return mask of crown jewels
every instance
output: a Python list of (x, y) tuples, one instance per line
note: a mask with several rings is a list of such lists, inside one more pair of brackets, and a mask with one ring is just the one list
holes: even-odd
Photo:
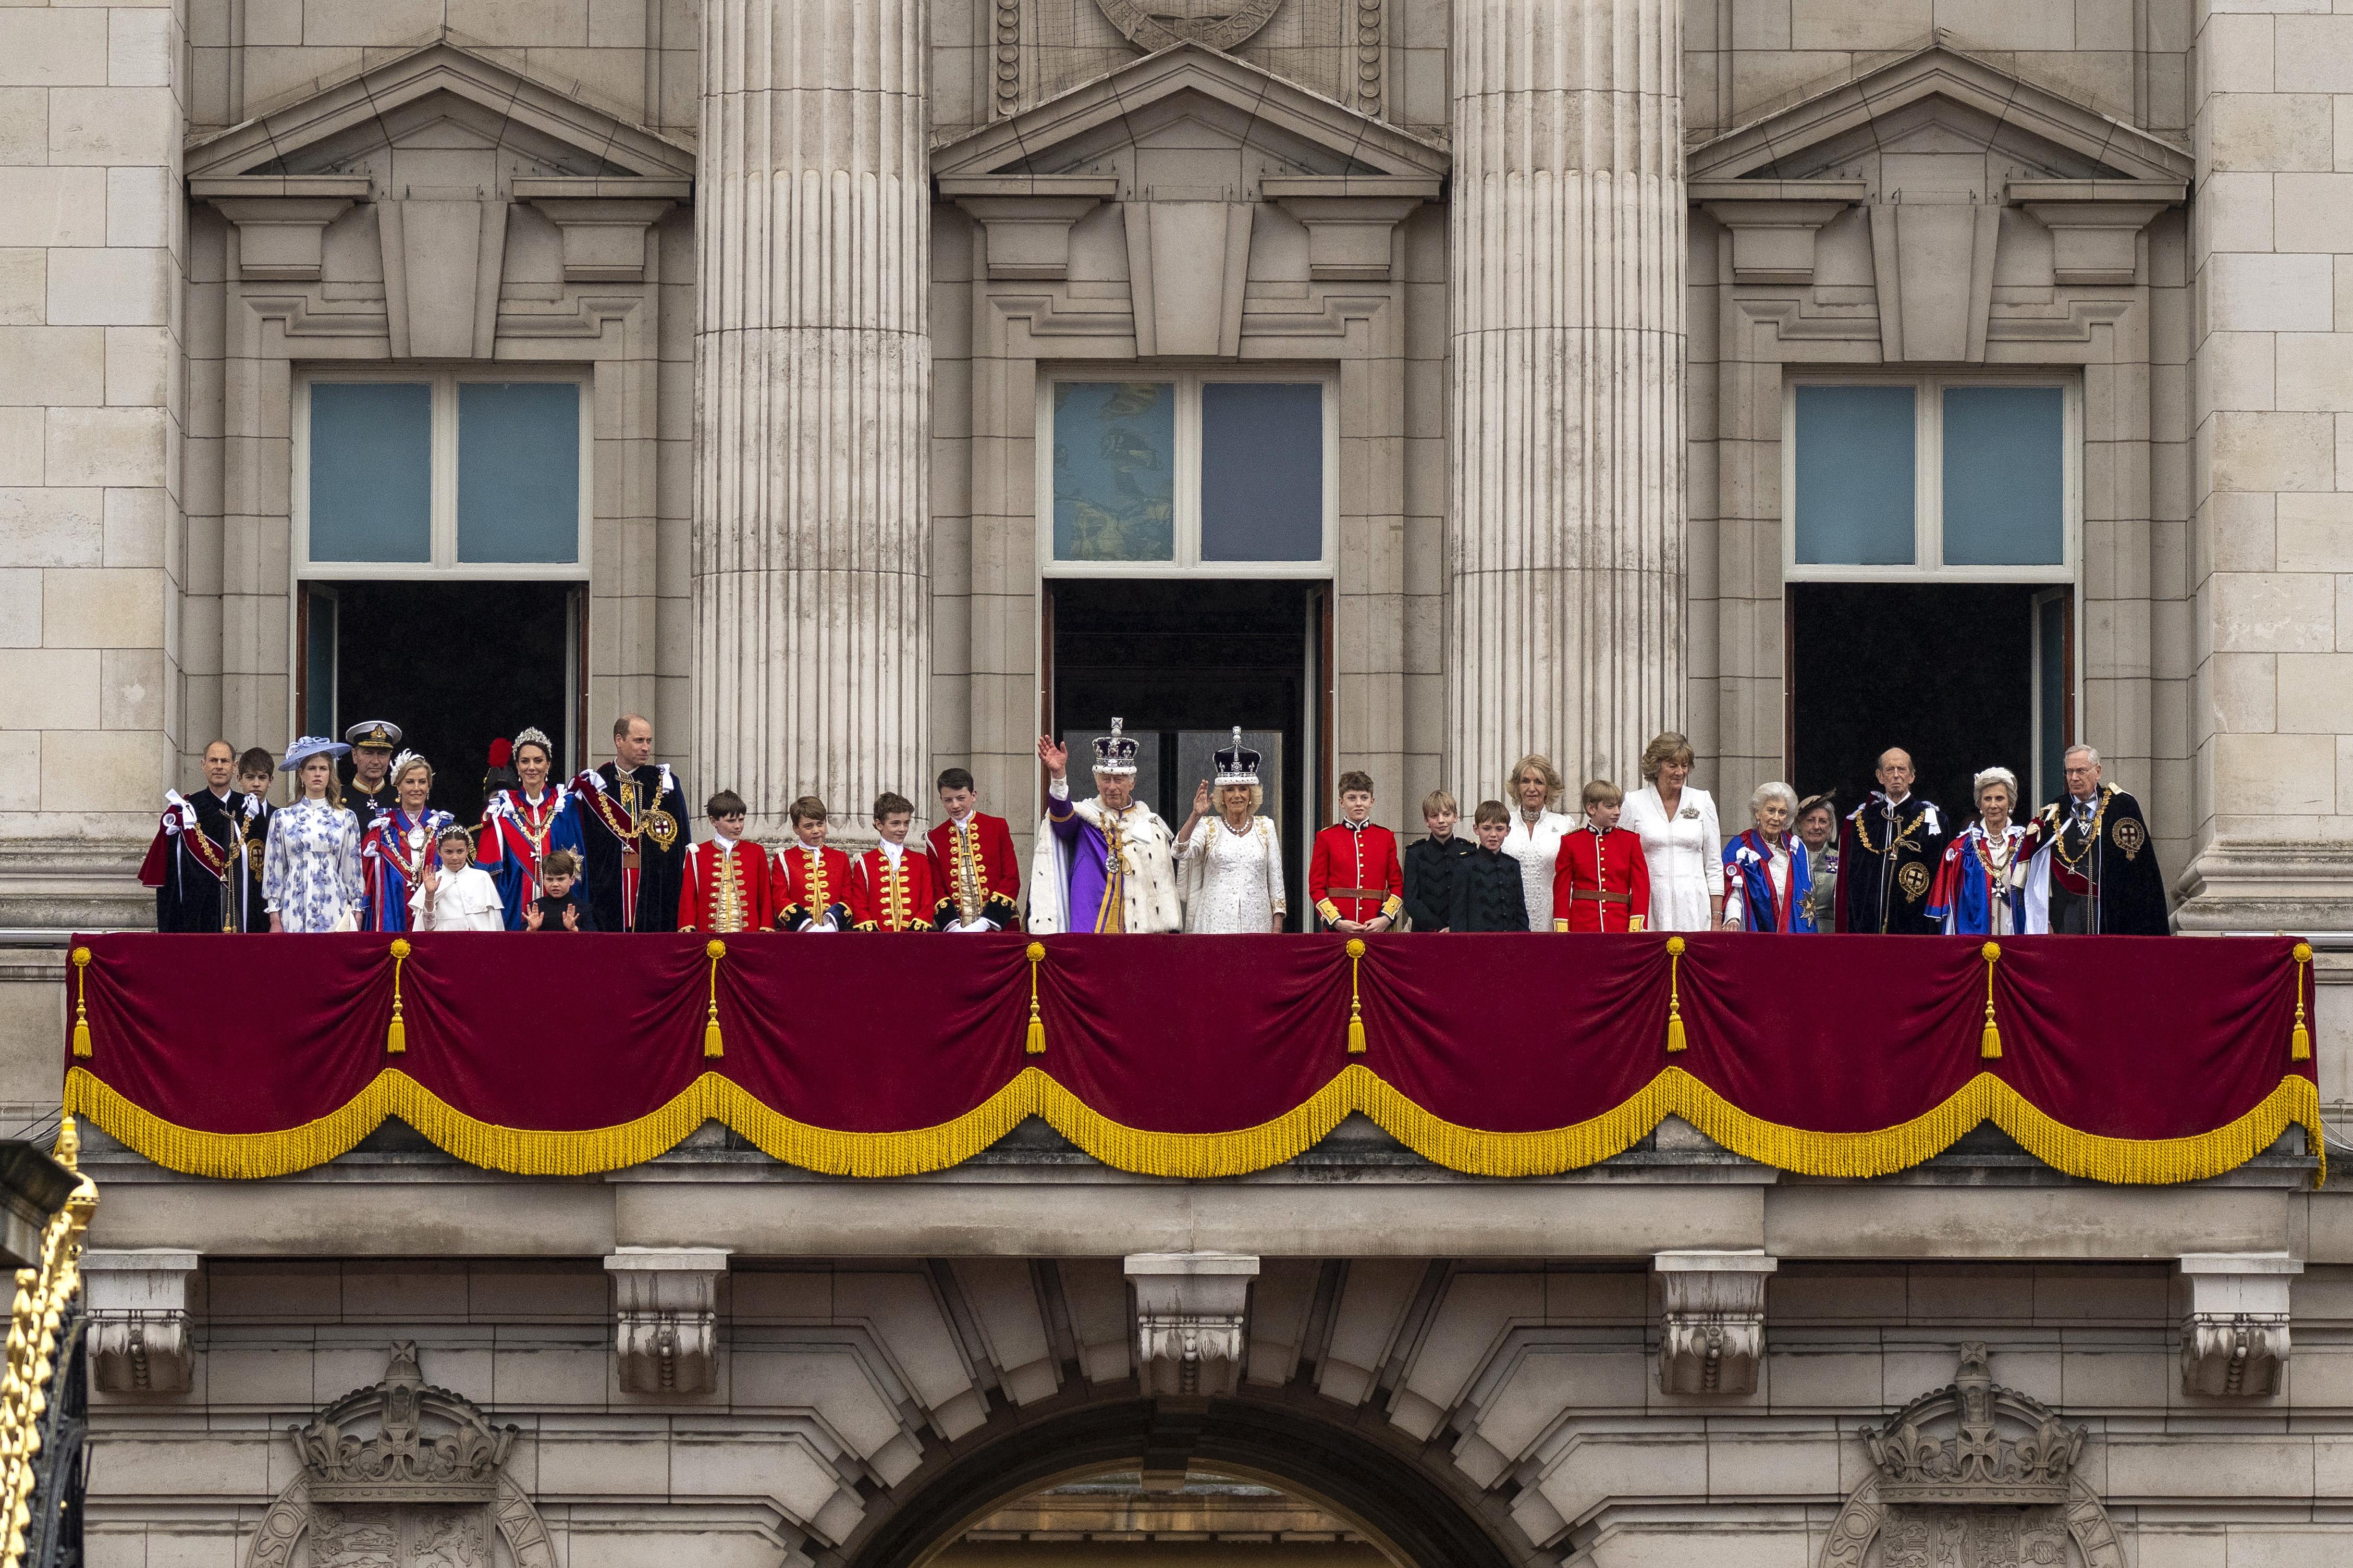
[[(385, 1376), (377, 1385), (353, 1391), (322, 1411), (308, 1424), (290, 1430), (309, 1480), (308, 1494), (313, 1501), (328, 1503), (380, 1502), (483, 1503), (494, 1498), (501, 1467), (519, 1432), (515, 1426), (493, 1426), (473, 1403), (450, 1391), (423, 1384), (414, 1341), (396, 1342)], [(374, 1416), (379, 1430), (365, 1438), (347, 1427)]]
[(1111, 721), (1111, 732), (1093, 741), (1095, 759), (1093, 771), (1100, 773), (1134, 775), (1137, 771), (1138, 745), (1134, 740), (1123, 733), (1124, 720), (1114, 716)]
[(1219, 786), (1234, 785), (1255, 786), (1261, 784), (1260, 769), (1262, 759), (1261, 752), (1242, 745), (1242, 730), (1238, 725), (1232, 729), (1232, 745), (1213, 754), (1219, 773), (1214, 783)]
[[(2085, 1427), (2066, 1426), (2041, 1402), (1991, 1382), (1984, 1343), (1964, 1344), (1956, 1382), (1912, 1401), (1883, 1429), (1865, 1428), (1862, 1435), (1879, 1473), (1878, 1495), (1883, 1503), (1953, 1503), (2021, 1506), (2067, 1502), (2073, 1467), (2086, 1438)], [(1950, 1438), (1926, 1436), (1921, 1427), (1947, 1415), (1956, 1419), (1957, 1430)], [(1997, 1424), (2003, 1415), (2031, 1429), (2021, 1436), (2002, 1436)]]

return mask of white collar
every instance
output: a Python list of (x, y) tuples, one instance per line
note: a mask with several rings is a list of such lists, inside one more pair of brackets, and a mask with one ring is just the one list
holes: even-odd
[(961, 815), (952, 815), (949, 819), (949, 826), (960, 829), (967, 827), (978, 816), (976, 806)]
[(905, 852), (906, 846), (887, 840), (879, 840), (878, 847), (894, 866)]
[(733, 850), (738, 841), (714, 831), (710, 841), (716, 848), (719, 853), (724, 854)]
[(813, 845), (797, 836), (792, 847), (813, 857), (820, 856), (825, 847), (822, 843)]

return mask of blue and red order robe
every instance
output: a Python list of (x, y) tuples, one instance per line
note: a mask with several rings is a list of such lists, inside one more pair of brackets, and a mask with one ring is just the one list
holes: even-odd
[[(2009, 903), (2008, 933), (2024, 932), (2024, 893), (2016, 884), (1996, 888), (1992, 873), (1979, 850), (1988, 840), (1982, 823), (1973, 823), (1947, 846), (1929, 893), (1926, 913), (1948, 934), (1979, 935), (1991, 933), (1993, 901), (1998, 897)], [(2025, 826), (2012, 823), (2005, 832), (2010, 856), (2005, 864), (2006, 870), (2021, 871), (2029, 833)]]
[[(437, 862), (438, 834), (456, 820), (449, 813), (427, 807), (420, 817), (411, 817), (396, 804), (377, 816), (364, 835), (361, 850), (364, 894), (360, 915), (361, 930), (392, 932), (409, 930), (409, 899), (427, 868)], [(412, 829), (422, 827), (421, 842), (414, 842)]]
[[(1810, 934), (1816, 930), (1808, 907), (1811, 886), (1810, 858), (1801, 845), (1786, 837), (1780, 847), (1788, 867), (1786, 889), (1777, 894), (1769, 871), (1773, 849), (1754, 827), (1727, 842), (1723, 852), (1726, 908), (1738, 897), (1745, 931)], [(1758, 910), (1771, 910), (1770, 921), (1759, 921)]]
[(527, 800), (520, 788), (501, 789), (488, 798), (477, 838), (476, 862), (491, 876), (501, 892), (508, 930), (524, 930), (524, 910), (542, 895), (540, 862), (554, 849), (570, 850), (579, 866), (573, 892), (586, 900), (586, 847), (578, 808), (564, 786), (550, 783), (536, 805)]

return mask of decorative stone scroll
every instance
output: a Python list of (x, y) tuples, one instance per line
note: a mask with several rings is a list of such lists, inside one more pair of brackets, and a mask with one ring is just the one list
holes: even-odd
[(2186, 1255), (2179, 1259), (2179, 1272), (2189, 1296), (2180, 1331), (2180, 1364), (2183, 1393), (2224, 1398), (2252, 1398), (2276, 1395), (2290, 1352), (2290, 1293), (2292, 1278), (2303, 1271), (2303, 1263), (2282, 1253)]
[(615, 1286), (616, 1342), (621, 1388), (632, 1393), (653, 1394), (700, 1394), (716, 1387), (717, 1285), (727, 1270), (729, 1251), (720, 1248), (622, 1247), (604, 1260)]
[(1875, 1469), (1848, 1498), (1825, 1541), (1819, 1568), (1862, 1568), (1876, 1540), (1881, 1568), (2014, 1568), (2021, 1563), (2063, 1568), (2125, 1568), (2125, 1555), (2105, 1508), (2076, 1470), (2088, 1428), (2068, 1425), (2038, 1400), (1992, 1383), (1985, 1344), (1964, 1343), (1956, 1381), (1911, 1401), (1883, 1427), (1862, 1431)]
[(1763, 1353), (1766, 1284), (1778, 1261), (1758, 1250), (1727, 1251), (1698, 1250), (1660, 1253), (1653, 1258), (1661, 1289), (1662, 1317), (1658, 1374), (1662, 1392), (1684, 1394), (1753, 1394)]
[(518, 1427), (494, 1426), (471, 1400), (424, 1383), (414, 1342), (395, 1342), (385, 1379), (336, 1400), (302, 1426), (289, 1428), (302, 1470), (266, 1511), (245, 1559), (246, 1568), (289, 1568), (302, 1546), (311, 1568), (493, 1568), (500, 1541), (515, 1568), (555, 1568), (556, 1557), (543, 1523), (528, 1497), (502, 1471)]
[(1222, 1253), (1133, 1254), (1124, 1259), (1124, 1271), (1134, 1289), (1139, 1380), (1145, 1393), (1157, 1395), (1225, 1395), (1237, 1387), (1245, 1352), (1249, 1282), (1260, 1273), (1260, 1260), (1252, 1256)]
[(193, 1362), (190, 1331), (190, 1286), (200, 1261), (198, 1253), (179, 1248), (92, 1250), (86, 1253), (81, 1265), (89, 1324), (89, 1356), (94, 1387), (110, 1394), (180, 1394), (191, 1387)]

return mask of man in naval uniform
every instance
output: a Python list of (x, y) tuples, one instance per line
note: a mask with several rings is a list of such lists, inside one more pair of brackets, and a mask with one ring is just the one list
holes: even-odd
[(231, 787), (237, 755), (227, 741), (218, 739), (206, 746), (201, 761), (206, 785), (187, 797), (168, 790), (164, 814), (141, 870), (141, 881), (156, 892), (156, 930), (164, 932), (218, 932), (237, 931), (237, 893), (242, 889), (245, 868), (237, 849), (237, 822), (245, 811), (246, 800)]
[(1901, 748), (1889, 748), (1879, 759), (1876, 773), (1880, 785), (1846, 818), (1841, 827), (1836, 902), (1836, 929), (1841, 932), (1884, 934), (1937, 934), (1941, 924), (1926, 916), (1927, 894), (1946, 845), (1947, 830), (1937, 806), (1911, 794), (1915, 774), (1912, 758)]
[(2166, 887), (2141, 809), (2132, 794), (2102, 783), (2103, 765), (2095, 749), (2081, 744), (2068, 748), (2062, 762), (2065, 793), (2037, 814), (2018, 855), (2025, 866), (2025, 931), (2030, 933), (2168, 935), (2169, 931)]
[(361, 721), (346, 730), (345, 742), (351, 748), (353, 776), (345, 788), (344, 805), (354, 813), (363, 842), (376, 818), (391, 810), (396, 802), (389, 776), (389, 764), (404, 735), (400, 725), (379, 720)]
[(1182, 928), (1181, 906), (1175, 869), (1175, 840), (1167, 825), (1147, 806), (1134, 801), (1137, 742), (1123, 734), (1123, 720), (1113, 719), (1111, 734), (1095, 740), (1094, 799), (1072, 802), (1066, 774), (1068, 748), (1042, 736), (1036, 749), (1050, 775), (1048, 810), (1036, 839), (1028, 925), (1032, 932), (1175, 932)]
[(615, 721), (615, 760), (577, 776), (569, 787), (583, 807), (587, 898), (599, 931), (670, 931), (677, 930), (687, 848), (683, 826), (689, 820), (683, 793), (669, 765), (653, 763), (654, 735), (649, 720), (630, 713)]

